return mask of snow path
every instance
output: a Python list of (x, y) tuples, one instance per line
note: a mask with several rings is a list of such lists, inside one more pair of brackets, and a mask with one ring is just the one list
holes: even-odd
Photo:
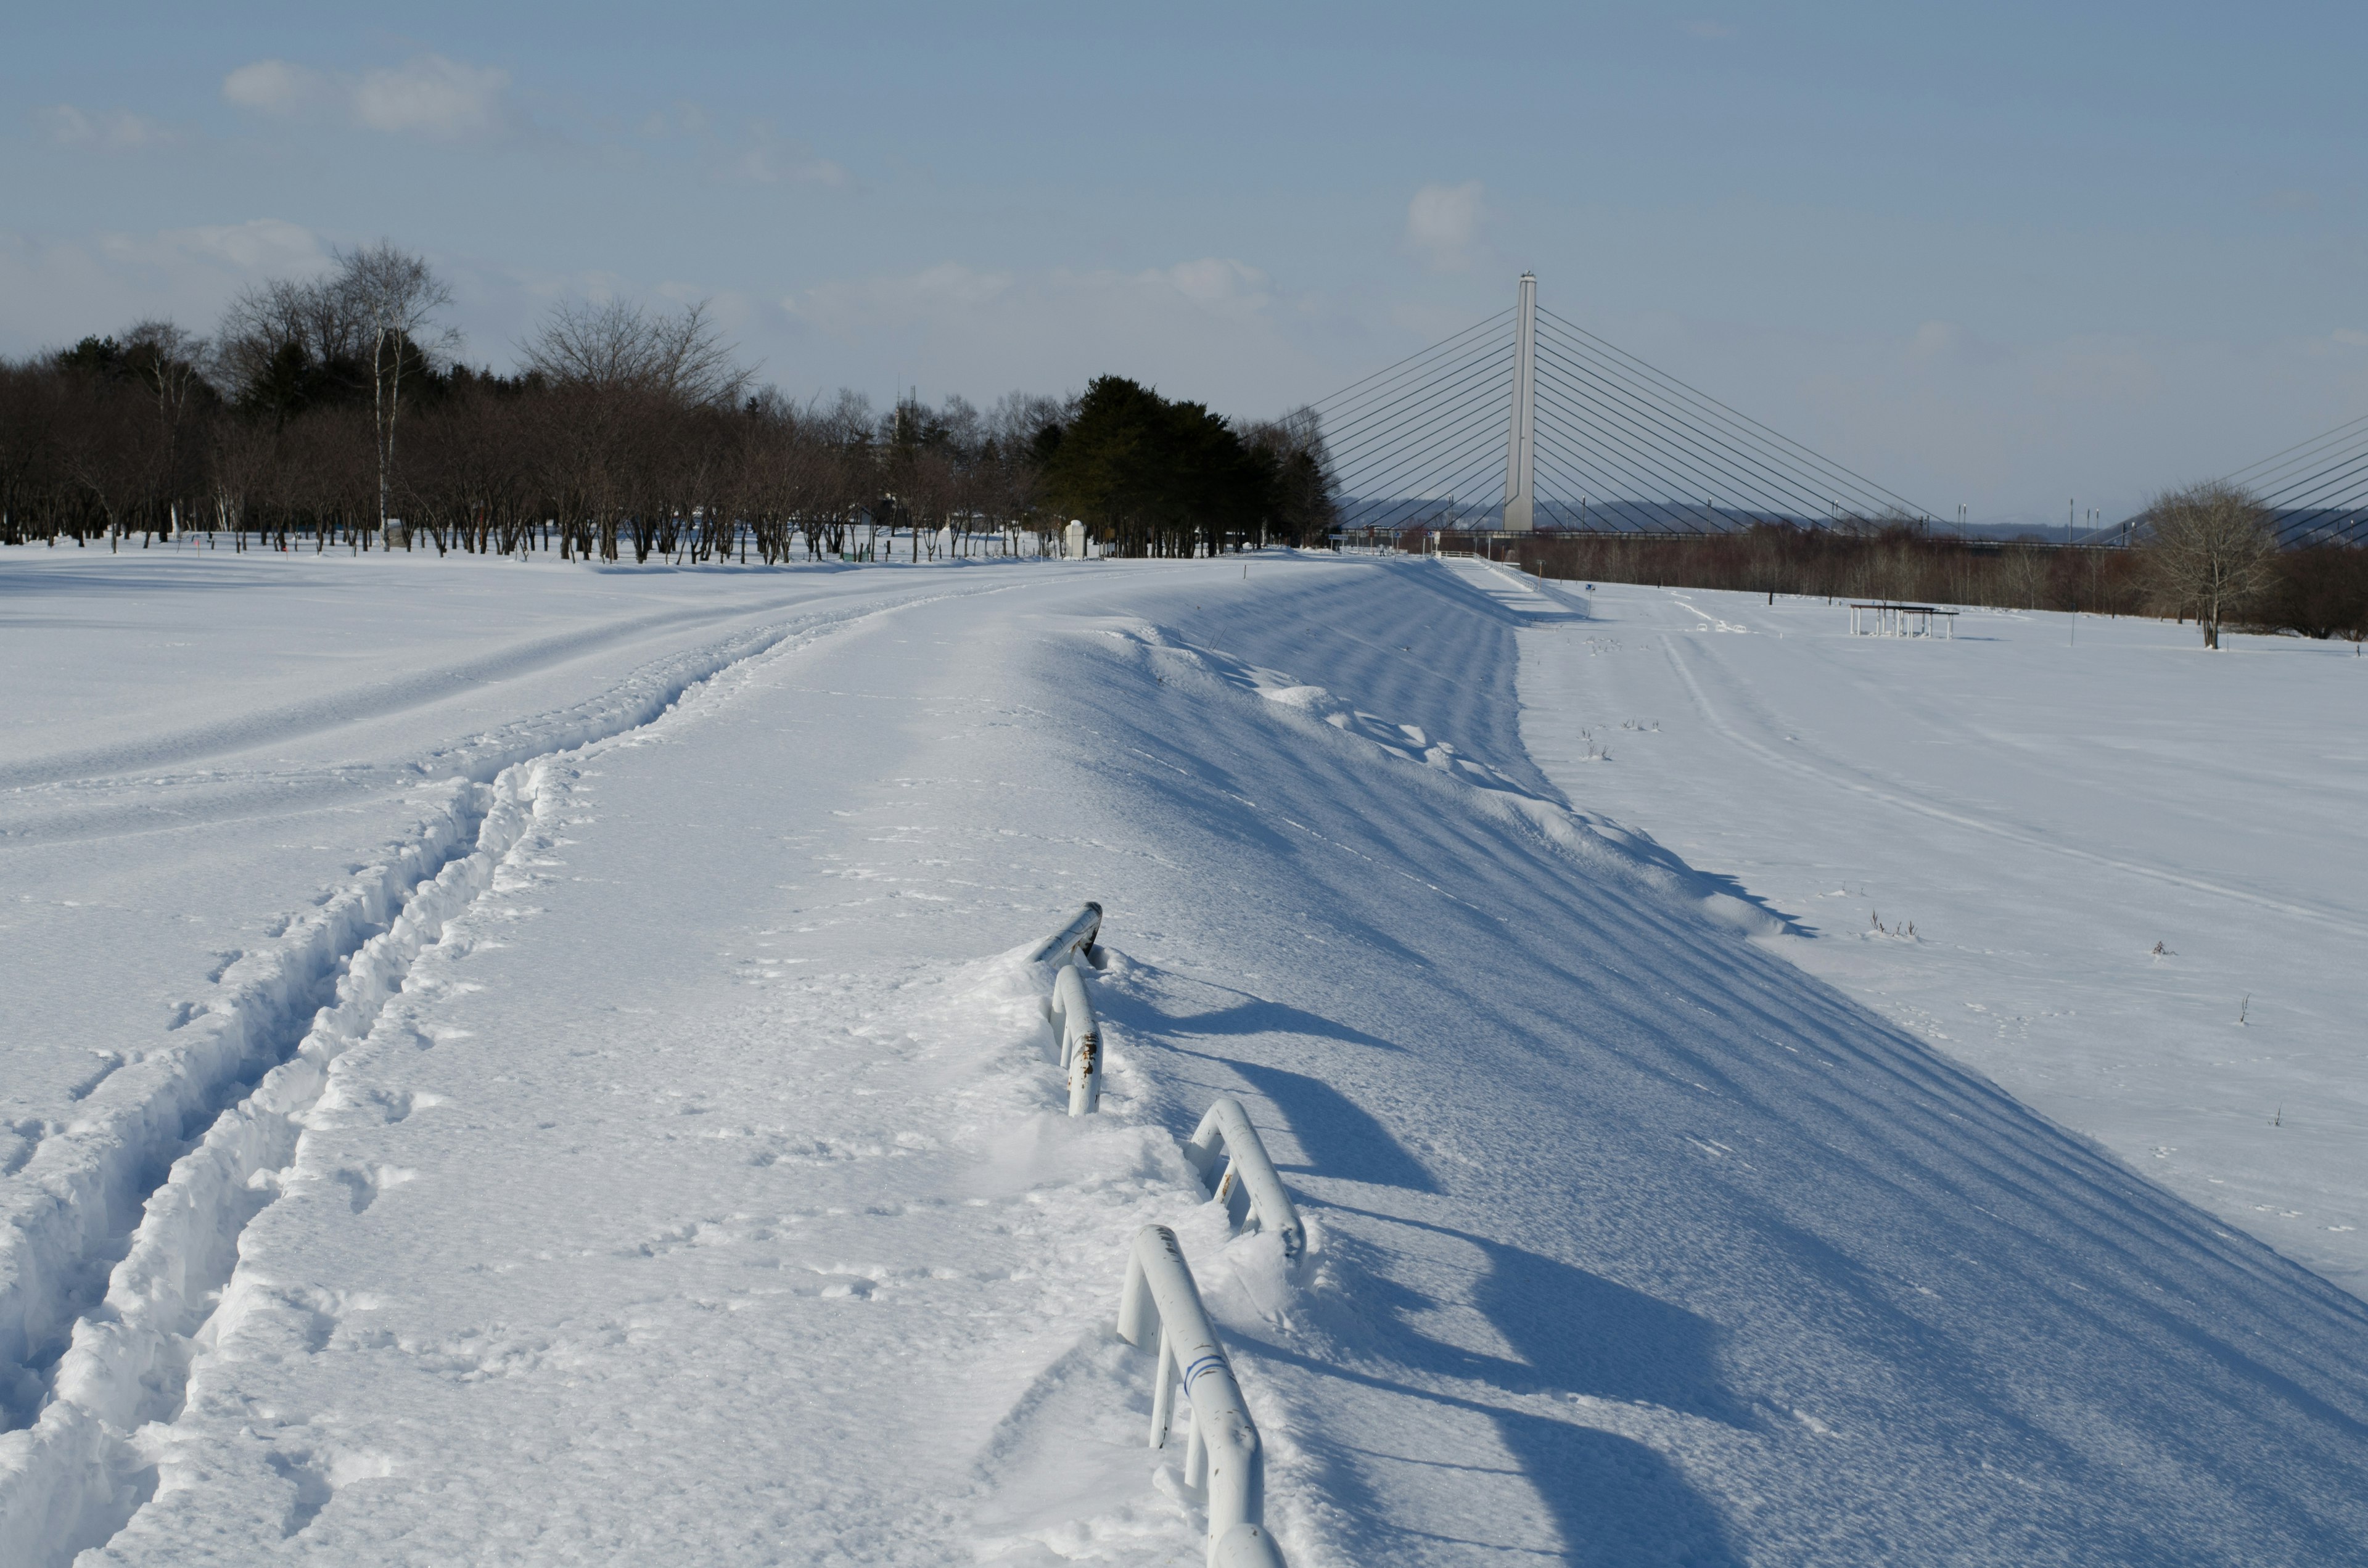
[[(280, 930), (263, 950), (235, 956), (202, 1006), (183, 1007), (169, 1051), (115, 1053), (97, 1080), (74, 1087), (72, 1120), (22, 1124), (0, 1244), (0, 1344), (17, 1363), (11, 1404), (28, 1411), (48, 1403), (33, 1429), (0, 1437), (0, 1519), (46, 1515), (43, 1535), (77, 1540), (115, 1523), (140, 1489), (107, 1435), (176, 1407), (190, 1333), (227, 1278), (241, 1228), (262, 1200), (249, 1196), (284, 1160), (331, 1061), (367, 1030), (444, 920), (479, 892), (516, 837), (545, 770), (541, 757), (509, 764), (487, 785), (472, 783), (447, 746), (438, 760), (463, 777), (407, 792), (430, 805), (424, 825)], [(947, 578), (849, 610), (826, 610), (743, 631), (643, 665), (600, 697), (474, 740), (468, 761), (480, 772), (538, 745), (553, 755), (650, 723), (694, 685), (748, 658), (896, 602), (942, 596)], [(29, 1352), (81, 1310), (85, 1282), (129, 1247), (94, 1315), (74, 1327), (74, 1342), (40, 1390)], [(205, 1128), (211, 1113), (260, 1074), (262, 1082)], [(174, 1162), (192, 1127), (203, 1134), (187, 1156)], [(721, 618), (712, 611), (686, 619), (702, 628)]]
[[(1357, 1562), (2322, 1562), (2368, 1560), (2368, 1307), (2162, 1191), (1741, 933), (1775, 924), (1736, 887), (1558, 797), (1523, 748), (1518, 643), (1534, 619), (1435, 563), (1261, 560), (976, 574), (1001, 591), (910, 604), (733, 665), (654, 723), (538, 767), (488, 846), (490, 874), (454, 895), (381, 1005), (359, 998), (285, 1164), (269, 1167), (226, 1290), (191, 1334), (185, 1397), (121, 1435), (113, 1500), (142, 1505), (87, 1562), (1199, 1561), (1198, 1521), (1141, 1437), (1148, 1369), (1110, 1333), (1124, 1242), (1147, 1219), (1177, 1223), (1268, 1442), (1269, 1518), (1295, 1568)], [(1296, 1276), (1198, 1202), (1176, 1142), (1217, 1092), (1247, 1103), (1311, 1221), (1311, 1258)], [(1111, 966), (1094, 981), (1113, 1073), (1100, 1119), (1068, 1121), (1032, 975), (1012, 955), (1090, 895), (1108, 904)], [(11, 1522), (0, 1559), (62, 1561)]]
[[(1848, 638), (1843, 610), (1816, 602), (1606, 585), (1583, 596), (1463, 567), (1514, 610), (1547, 614), (1524, 639), (1524, 737), (1565, 787), (1784, 911), (1794, 926), (1777, 949), (2194, 1201), (2360, 1293), (2368, 1294), (2368, 1087), (2359, 1021), (2368, 911), (2368, 842), (2359, 828), (2368, 754), (2368, 666), (2343, 645), (2239, 636), (2223, 659), (2200, 654), (2191, 629), (2081, 617), (2075, 642), (2064, 617), (1966, 612), (1955, 644)], [(1610, 765), (1588, 766), (1580, 730), (1614, 743)], [(1573, 597), (1595, 619), (1567, 621)]]
[[(485, 591), (497, 585), (427, 569), (396, 576), (410, 610), (385, 610), (391, 562), (190, 561), (108, 571), (38, 555), (6, 563), (0, 589), (13, 596), (7, 645), (36, 699), (10, 711), (12, 786), (0, 794), (0, 843), (17, 907), (0, 917), (26, 983), (12, 987), (12, 1046), (0, 1138), (0, 1428), (25, 1426), (42, 1396), (32, 1371), (52, 1361), (72, 1320), (99, 1291), (152, 1187), (216, 1112), (294, 1047), (348, 960), (450, 862), (470, 852), (503, 768), (647, 722), (698, 679), (843, 612), (815, 609), (785, 624), (781, 611), (846, 595), (881, 600), (885, 585), (845, 576), (693, 584), (695, 602), (620, 617), (594, 577), (518, 609)], [(74, 777), (76, 767), (137, 758), (141, 743), (120, 736), (214, 710), (201, 730), (168, 733), (161, 749), (217, 762), (198, 775)], [(175, 677), (60, 692), (54, 687), (120, 665), (132, 627), (180, 642)], [(350, 663), (359, 649), (400, 676), (321, 699), (321, 665)], [(289, 900), (239, 912), (248, 940), (228, 949), (209, 946), (235, 895)], [(305, 607), (255, 644), (256, 599), (282, 614), (300, 594)], [(492, 626), (441, 624), (421, 608), (463, 618), (496, 608)], [(311, 884), (336, 847), (347, 855), (336, 881)], [(517, 641), (518, 629), (557, 622), (570, 630)], [(289, 828), (343, 843), (287, 846)], [(161, 1006), (146, 983), (153, 976), (180, 996)], [(257, 868), (272, 859), (302, 864), (293, 876)], [(351, 709), (342, 727), (324, 725), (337, 701)], [(475, 685), (498, 673), (507, 684), (489, 696)], [(263, 754), (226, 751), (233, 736)]]

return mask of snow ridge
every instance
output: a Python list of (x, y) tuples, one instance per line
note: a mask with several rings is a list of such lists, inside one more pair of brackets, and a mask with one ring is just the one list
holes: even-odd
[(1249, 691), (1301, 717), (1361, 741), (1395, 760), (1427, 767), (1467, 787), (1477, 807), (1577, 860), (1592, 874), (1610, 876), (1691, 905), (1715, 924), (1754, 937), (1781, 935), (1788, 923), (1765, 906), (1725, 890), (1646, 836), (1611, 820), (1526, 790), (1505, 773), (1410, 724), (1395, 723), (1353, 707), (1322, 687), (1301, 683), (1289, 674), (1253, 665), (1215, 649), (1191, 644), (1167, 629), (1138, 622), (1110, 633), (1166, 659), (1159, 680), (1179, 665), (1235, 689)]

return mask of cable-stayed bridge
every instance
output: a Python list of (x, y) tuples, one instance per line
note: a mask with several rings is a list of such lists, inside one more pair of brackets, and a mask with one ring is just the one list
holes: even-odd
[(2290, 548), (2321, 544), (2368, 545), (2368, 416), (2362, 416), (2313, 439), (2281, 451), (2226, 476), (2226, 482), (2243, 488), (2271, 513), (2281, 544)]
[[(2264, 509), (2280, 548), (2295, 549), (2322, 545), (2368, 547), (2368, 415), (2223, 476), (2222, 482), (2243, 491)], [(2151, 511), (2145, 507), (2120, 521), (2080, 537), (2083, 545), (2128, 544), (2145, 539)]]
[(1930, 521), (1929, 511), (1537, 305), (1535, 276), (1521, 276), (1515, 305), (1316, 403), (1333, 467), (1335, 497), (1343, 530), (1575, 530), (1683, 534), (1722, 533), (1761, 524), (1808, 526)]

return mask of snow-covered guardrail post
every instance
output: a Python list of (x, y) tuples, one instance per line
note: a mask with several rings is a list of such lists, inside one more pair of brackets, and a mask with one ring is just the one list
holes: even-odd
[(1097, 903), (1087, 902), (1062, 929), (1041, 945), (1030, 956), (1031, 961), (1042, 963), (1067, 963), (1075, 955), (1083, 954), (1088, 958), (1102, 918), (1102, 907)]
[(1213, 1183), (1214, 1200), (1225, 1205), (1230, 1215), (1236, 1192), (1246, 1196), (1248, 1212), (1261, 1229), (1280, 1236), (1286, 1257), (1297, 1258), (1304, 1245), (1304, 1231), (1297, 1212), (1262, 1142), (1237, 1099), (1223, 1096), (1212, 1104), (1185, 1148), (1187, 1159), (1206, 1182), (1222, 1156), (1225, 1162), (1223, 1173)]
[(1281, 1561), (1262, 1524), (1262, 1470), (1258, 1436), (1229, 1364), (1221, 1350), (1173, 1232), (1155, 1224), (1139, 1231), (1130, 1250), (1117, 1325), (1121, 1338), (1142, 1349), (1156, 1335), (1156, 1364), (1149, 1447), (1164, 1447), (1173, 1420), (1175, 1390), (1179, 1381), (1185, 1391), (1189, 1428), (1183, 1482), (1189, 1487), (1206, 1489), (1209, 1568), (1281, 1568)]
[(1099, 1024), (1076, 960), (1091, 961), (1103, 911), (1098, 903), (1087, 902), (1064, 927), (1033, 950), (1031, 961), (1058, 965), (1052, 999), (1053, 1017), (1060, 1032), (1062, 1066), (1068, 1075), (1070, 1093), (1069, 1114), (1076, 1118), (1098, 1109), (1101, 1059)]
[(1076, 1118), (1098, 1109), (1101, 1050), (1098, 1022), (1077, 967), (1064, 964), (1056, 974), (1053, 998), (1053, 1012), (1061, 1028), (1063, 1067), (1068, 1074), (1070, 1095), (1069, 1114)]

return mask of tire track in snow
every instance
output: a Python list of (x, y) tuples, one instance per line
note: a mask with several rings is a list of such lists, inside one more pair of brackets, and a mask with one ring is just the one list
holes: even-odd
[[(178, 1414), (191, 1360), (235, 1271), (239, 1234), (272, 1199), (336, 1058), (367, 1037), (400, 994), (415, 960), (483, 894), (532, 824), (553, 763), (632, 737), (677, 710), (697, 687), (777, 651), (798, 648), (869, 618), (946, 598), (1024, 585), (1001, 582), (820, 612), (648, 665), (590, 718), (575, 709), (542, 754), (510, 763), (486, 782), (450, 780), (442, 806), (416, 838), (335, 895), (267, 951), (244, 957), (222, 975), (197, 1048), (127, 1065), (93, 1094), (118, 1101), (41, 1144), (25, 1168), (43, 1200), (0, 1237), (0, 1343), (22, 1386), (32, 1374), (28, 1354), (71, 1320), (71, 1339), (53, 1368), (46, 1402), (29, 1426), (0, 1436), (0, 1568), (60, 1562), (114, 1536), (154, 1491), (154, 1471), (131, 1438), (135, 1428)], [(129, 1246), (96, 1307), (79, 1312), (90, 1276), (110, 1256), (112, 1242)], [(192, 1149), (184, 1129), (211, 1111), (219, 1113)], [(117, 1218), (136, 1207), (141, 1215), (128, 1238)], [(252, 1091), (222, 1104), (258, 1071)]]

